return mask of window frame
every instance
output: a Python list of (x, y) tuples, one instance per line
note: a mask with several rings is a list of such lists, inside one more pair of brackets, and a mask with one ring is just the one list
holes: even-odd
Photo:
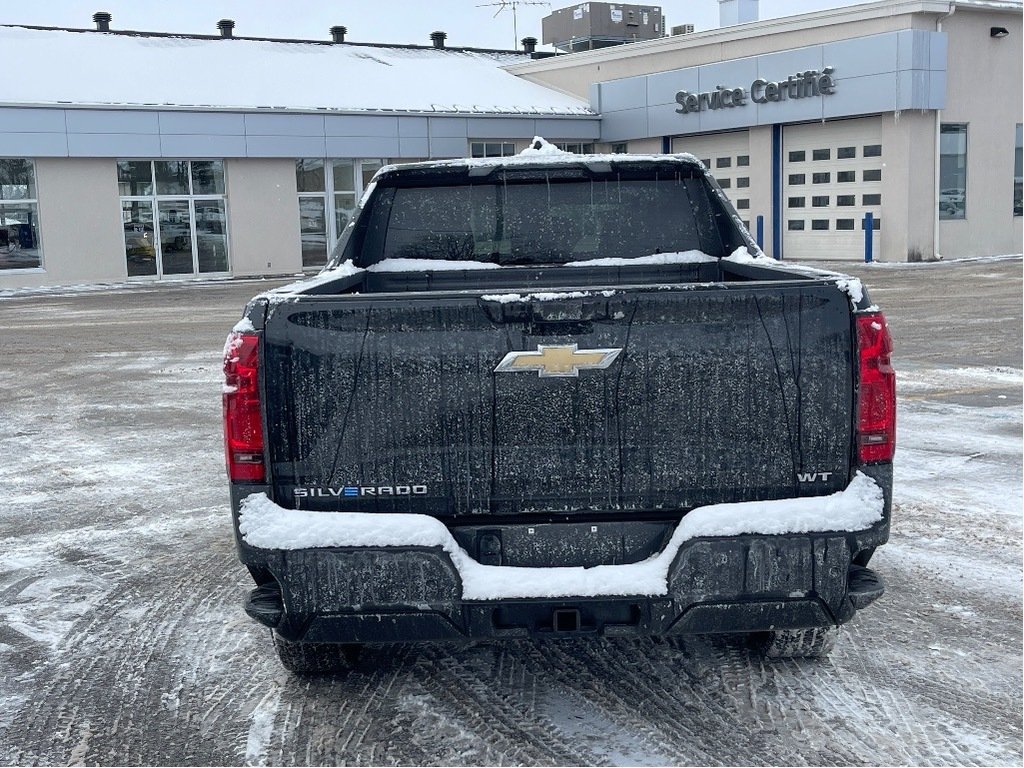
[[(943, 221), (958, 221), (967, 219), (967, 201), (969, 166), (969, 144), (970, 138), (969, 123), (965, 122), (940, 123), (939, 146), (939, 165), (938, 196), (936, 201), (938, 220)], [(950, 153), (943, 152), (944, 137), (948, 135), (959, 137), (963, 145), (962, 152)], [(947, 158), (954, 158), (958, 167), (953, 169), (958, 181), (962, 180), (962, 187), (953, 186), (945, 169)], [(951, 192), (953, 198), (962, 197), (959, 201), (955, 199), (944, 201), (943, 196), (949, 197)]]
[(565, 152), (569, 152), (575, 154), (594, 154), (595, 151), (593, 142), (575, 141), (571, 142), (554, 142), (554, 146), (560, 150)]
[[(322, 190), (302, 192), (296, 192), (299, 203), (300, 229), (300, 262), (302, 258), (301, 205), (301, 199), (320, 199), (324, 209), (326, 251), (324, 264), (301, 265), (302, 271), (318, 271), (330, 262), (332, 254), (345, 229), (338, 229), (336, 199), (339, 194), (354, 194), (354, 209), (357, 208), (369, 184), (364, 181), (366, 166), (377, 164), (378, 168), (389, 164), (389, 158), (373, 157), (359, 157), (309, 158), (295, 158), (297, 181), (298, 166), (300, 162), (318, 161), (322, 163), (324, 184)], [(335, 184), (334, 167), (336, 163), (351, 163), (352, 169), (353, 189), (338, 189)]]
[[(517, 154), (516, 149), (516, 145), (514, 141), (497, 140), (477, 140), (469, 139), (469, 157), (474, 158), (511, 157)], [(486, 149), (487, 145), (501, 145), (501, 154), (488, 154)], [(476, 147), (481, 147), (479, 154)]]
[[(138, 281), (230, 275), (232, 270), (230, 233), (229, 229), (228, 176), (227, 164), (223, 158), (149, 158), (123, 157), (115, 159), (115, 167), (124, 162), (143, 163), (148, 162), (150, 167), (151, 190), (149, 195), (119, 195), (117, 200), (123, 213), (123, 202), (146, 202), (150, 204), (153, 223), (153, 244), (155, 256), (155, 274), (127, 275), (129, 281)], [(192, 253), (192, 271), (186, 272), (165, 274), (163, 267), (163, 246), (160, 230), (160, 203), (172, 200), (186, 200), (189, 213), (189, 235)], [(222, 203), (224, 212), (223, 231), (225, 247), (225, 271), (201, 271), (199, 261), (199, 247), (197, 235), (196, 202), (217, 201)], [(157, 194), (156, 162), (188, 162), (188, 194)], [(194, 194), (192, 162), (206, 162), (219, 161), (222, 167), (224, 193)], [(122, 216), (122, 254), (127, 268), (128, 244)]]
[(1013, 178), (1012, 203), (1012, 217), (1022, 217), (1022, 177), (1024, 169), (1024, 156), (1021, 155), (1024, 150), (1024, 141), (1022, 141), (1022, 133), (1024, 133), (1024, 124), (1020, 123), (1015, 123), (1014, 165)]
[[(7, 204), (13, 206), (17, 205), (34, 207), (36, 221), (35, 226), (37, 261), (35, 266), (0, 268), (0, 276), (14, 274), (28, 274), (45, 272), (45, 255), (43, 245), (43, 237), (42, 218), (40, 214), (38, 177), (36, 169), (36, 162), (34, 158), (26, 157), (0, 156), (0, 161), (11, 160), (23, 161), (29, 164), (31, 175), (31, 189), (34, 193), (34, 197), (30, 197), (7, 200), (0, 196), (0, 213)], [(2, 215), (0, 215), (0, 222), (2, 222)]]

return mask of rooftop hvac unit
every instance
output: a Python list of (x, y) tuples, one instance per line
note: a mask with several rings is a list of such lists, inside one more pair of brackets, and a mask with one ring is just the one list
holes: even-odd
[(664, 20), (660, 6), (613, 3), (591, 1), (556, 10), (542, 19), (542, 31), (543, 43), (552, 45), (564, 52), (571, 52), (596, 49), (621, 44), (655, 39), (665, 36)]
[(680, 35), (689, 34), (693, 33), (695, 28), (693, 24), (683, 24), (671, 27), (671, 33), (673, 36)]

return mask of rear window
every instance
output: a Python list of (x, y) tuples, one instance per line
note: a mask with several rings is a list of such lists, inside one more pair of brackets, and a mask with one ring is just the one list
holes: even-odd
[(625, 258), (699, 249), (710, 255), (722, 255), (723, 246), (704, 178), (672, 173), (653, 179), (594, 178), (561, 179), (557, 173), (527, 180), (504, 177), (446, 185), (401, 186), (377, 190), (380, 198), (374, 203), (369, 230), (355, 263), (365, 267), (384, 259), (426, 259), (487, 262), (508, 265), (554, 264), (608, 257)]

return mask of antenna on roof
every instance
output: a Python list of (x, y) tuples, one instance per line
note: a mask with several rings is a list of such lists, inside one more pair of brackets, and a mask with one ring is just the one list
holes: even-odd
[(513, 21), (514, 42), (513, 48), (517, 47), (519, 41), (517, 27), (517, 10), (518, 6), (551, 6), (550, 2), (540, 2), (532, 0), (498, 0), (495, 2), (486, 3), (477, 5), (476, 7), (498, 7), (493, 17), (497, 17), (502, 11), (512, 9)]

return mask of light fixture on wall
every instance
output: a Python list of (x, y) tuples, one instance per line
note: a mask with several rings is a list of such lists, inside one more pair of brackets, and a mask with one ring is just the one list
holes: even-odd
[(1000, 38), (1007, 37), (1009, 33), (1008, 29), (1004, 27), (998, 27), (994, 26), (990, 28), (990, 37), (995, 38)]

